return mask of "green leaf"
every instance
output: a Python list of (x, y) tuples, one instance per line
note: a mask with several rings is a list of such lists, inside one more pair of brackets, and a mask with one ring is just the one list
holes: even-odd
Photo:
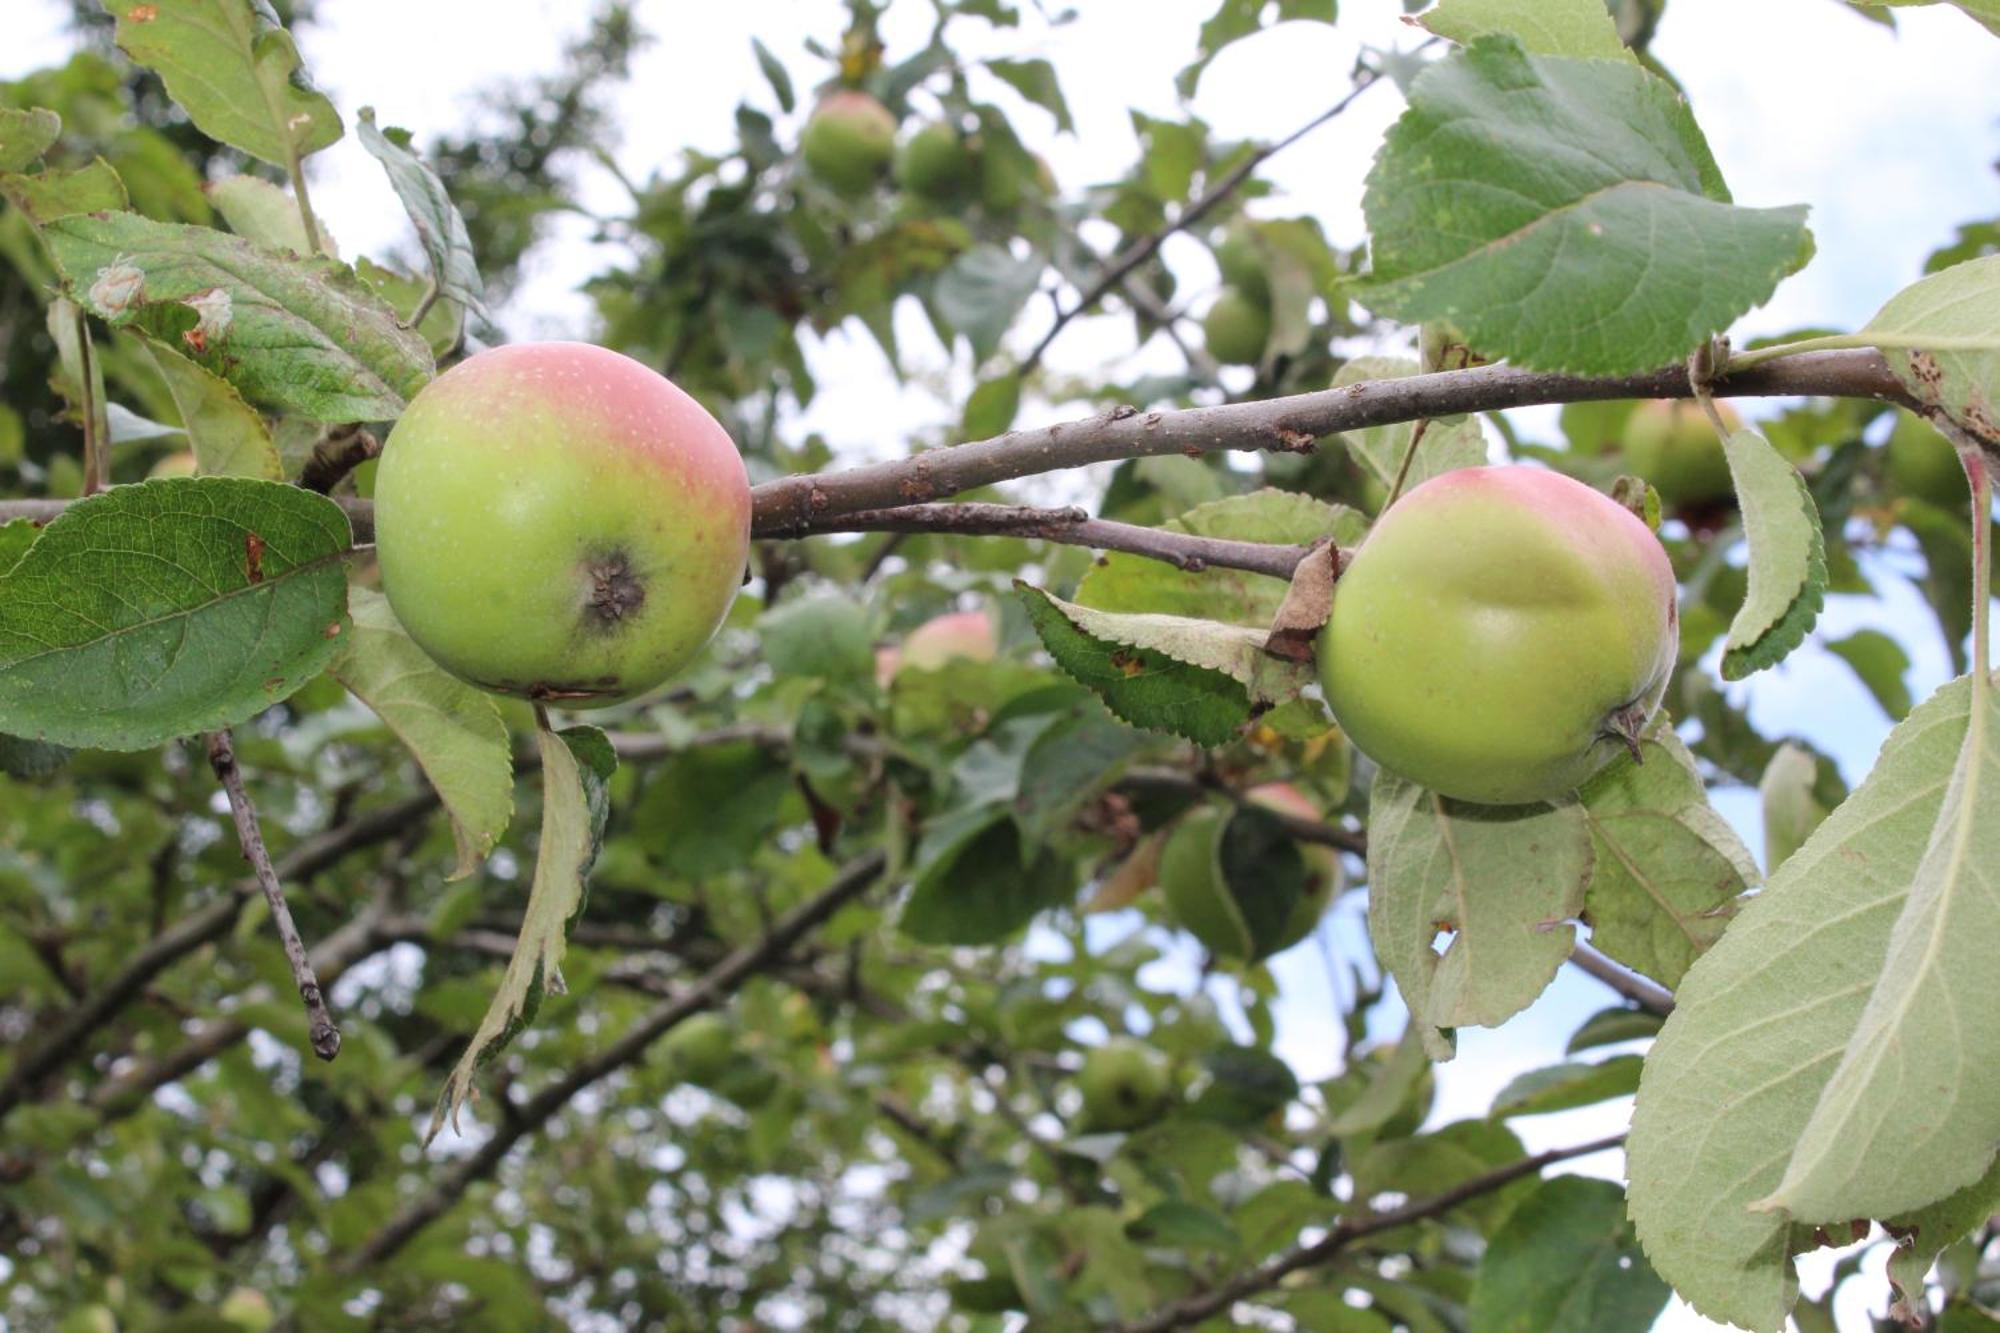
[(1636, 1040), (1650, 1039), (1656, 1035), (1663, 1021), (1661, 1017), (1649, 1011), (1620, 1005), (1602, 1010), (1590, 1017), (1571, 1037), (1565, 1047), (1565, 1054), (1573, 1055), (1585, 1050)]
[(1222, 672), (1181, 663), (1164, 654), (1101, 641), (1077, 626), (1064, 610), (1069, 604), (1018, 580), (1015, 585), (1032, 624), (1059, 668), (1098, 694), (1114, 714), (1135, 726), (1172, 733), (1206, 746), (1225, 745), (1250, 716), (1250, 705), (1241, 686)]
[(450, 816), (458, 852), (452, 879), (469, 876), (484, 860), (511, 819), (513, 804), (512, 758), (508, 732), (492, 697), (448, 674), (418, 648), (396, 618), (385, 596), (357, 585), (348, 592), (353, 627), (329, 669), (330, 674), (380, 716), (419, 763)]
[(484, 1018), (442, 1089), (425, 1136), (428, 1143), (449, 1119), (457, 1131), (457, 1112), (471, 1094), (473, 1077), (521, 1030), (532, 1023), (547, 992), (564, 993), (560, 970), (570, 928), (583, 910), (587, 890), (586, 879), (601, 844), (608, 814), (608, 785), (618, 762), (603, 732), (587, 727), (561, 731), (537, 729), (543, 788), (542, 826), (532, 888), (513, 954)]
[(1924, 277), (1893, 296), (1860, 331), (1881, 349), (1892, 370), (1918, 403), (1935, 409), (1962, 432), (1993, 446), (2000, 446), (2000, 255), (1969, 260)]
[(1775, 1188), (1875, 989), (1884, 979), (1891, 936), (1907, 904), (1968, 730), (1970, 683), (1963, 679), (1942, 688), (1891, 733), (1870, 776), (1773, 875), (1677, 988), (1676, 1007), (1647, 1057), (1628, 1146), (1631, 1213), (1652, 1263), (1697, 1310), (1711, 1318), (1776, 1333), (1798, 1294), (1791, 1256), (1812, 1246), (1811, 1231), (1781, 1214), (1749, 1207)]
[[(1487, 461), (1486, 444), (1476, 417), (1461, 416), (1429, 421), (1404, 478), (1404, 493), (1441, 473), (1467, 467), (1483, 466)], [(1418, 423), (1404, 422), (1346, 432), (1342, 436), (1351, 457), (1386, 492), (1393, 485)], [(1338, 388), (1363, 381), (1400, 378), (1418, 373), (1418, 363), (1404, 358), (1358, 357), (1345, 362), (1334, 376), (1332, 387)]]
[(1532, 1070), (1515, 1077), (1496, 1095), (1490, 1114), (1495, 1120), (1559, 1112), (1634, 1094), (1638, 1085), (1644, 1057), (1636, 1055), (1614, 1056), (1599, 1063), (1569, 1063)]
[(262, 416), (246, 404), (233, 386), (165, 344), (148, 339), (142, 344), (173, 398), (201, 475), (233, 475), (283, 481), (284, 468), (270, 431)]
[(124, 185), (116, 170), (100, 156), (84, 167), (71, 170), (53, 169), (30, 175), (0, 175), (0, 193), (38, 227), (75, 214), (125, 210), (130, 202)]
[[(1217, 10), (1199, 29), (1199, 54), (1196, 60), (1181, 71), (1176, 78), (1177, 91), (1183, 99), (1192, 98), (1208, 65), (1229, 44), (1261, 30), (1271, 7), (1263, 0), (1219, 0)], [(1278, 20), (1309, 20), (1330, 24), (1335, 22), (1337, 10), (1336, 0), (1279, 0), (1274, 12)]]
[(1232, 1254), (1242, 1247), (1242, 1239), (1226, 1219), (1210, 1209), (1179, 1200), (1167, 1200), (1151, 1208), (1126, 1226), (1127, 1237), (1145, 1244), (1194, 1251), (1205, 1251)]
[[(1369, 1200), (1390, 1191), (1412, 1198), (1431, 1197), (1498, 1168), (1520, 1160), (1525, 1154), (1518, 1137), (1503, 1125), (1490, 1120), (1463, 1120), (1417, 1137), (1386, 1140), (1373, 1145), (1353, 1163), (1354, 1199)], [(1469, 1200), (1444, 1216), (1468, 1220), (1486, 1230), (1499, 1221), (1536, 1187), (1537, 1181), (1531, 1175), (1495, 1191)]]
[(1861, 629), (1841, 639), (1826, 642), (1825, 648), (1846, 662), (1892, 720), (1899, 721), (1906, 717), (1913, 704), (1906, 678), (1910, 663), (1907, 651), (1894, 639), (1879, 630)]
[(291, 694), (323, 669), (345, 628), (345, 556), (352, 538), (345, 514), (325, 497), (275, 483), (233, 478), (182, 478), (114, 488), (70, 506), (0, 581), (0, 732), (73, 746), (133, 750), (241, 722)]
[(1614, 1183), (1575, 1176), (1560, 1176), (1544, 1180), (1507, 1216), (1481, 1258), (1468, 1310), (1468, 1333), (1598, 1333), (1602, 1330), (1637, 1330), (1651, 1327), (1672, 1294), (1639, 1250), (1626, 1214), (1624, 1194)]
[(1368, 179), (1364, 208), (1371, 236), (1372, 272), (1357, 295), (1378, 313), (1412, 323), (1448, 318), (1478, 351), (1528, 368), (1598, 374), (1631, 373), (1677, 360), (1770, 296), (1780, 278), (1802, 266), (1811, 251), (1802, 207), (1757, 210), (1734, 207), (1688, 106), (1671, 86), (1631, 63), (1528, 55), (1509, 37), (1487, 37), (1419, 74)]
[[(2000, 36), (2000, 0), (1947, 0), (1997, 36)], [(1875, 0), (1879, 4), (1895, 7), (1939, 3), (1939, 0)]]
[(1189, 1108), (1189, 1113), (1204, 1119), (1241, 1127), (1263, 1122), (1301, 1095), (1297, 1077), (1283, 1059), (1255, 1047), (1229, 1045), (1213, 1049), (1203, 1054), (1201, 1064), (1210, 1081)]
[(1075, 127), (1054, 67), (1047, 59), (1031, 59), (992, 59), (986, 62), (988, 70), (1032, 103), (1048, 111), (1054, 116), (1058, 131), (1073, 134)]
[(1789, 742), (1777, 747), (1759, 782), (1763, 818), (1766, 864), (1773, 873), (1800, 848), (1830, 813), (1818, 794), (1818, 764), (1809, 751)]
[(1003, 807), (983, 806), (950, 819), (933, 822), (918, 850), (916, 877), (899, 919), (899, 927), (914, 939), (933, 944), (984, 945), (994, 943), (1025, 927), (1038, 912), (1068, 900), (1075, 887), (1067, 863), (1047, 850), (1024, 843), (1019, 826)]
[(0, 772), (14, 777), (32, 779), (46, 776), (57, 771), (67, 763), (74, 753), (69, 748), (37, 741), (28, 741), (12, 736), (0, 735)]
[(130, 58), (159, 72), (168, 92), (203, 133), (281, 169), (337, 141), (344, 130), (335, 107), (311, 85), (302, 68), (296, 46), (265, 0), (152, 0), (144, 5), (106, 2), (106, 8), (116, 16), (116, 43)]
[(643, 831), (644, 850), (672, 874), (696, 880), (721, 875), (739, 867), (755, 849), (765, 843), (782, 820), (793, 817), (793, 772), (760, 744), (742, 743), (694, 748), (670, 758), (652, 778), (633, 813), (634, 826)]
[(0, 172), (16, 172), (24, 170), (41, 158), (60, 136), (62, 124), (60, 116), (45, 108), (16, 109), (0, 107)]
[(967, 337), (972, 347), (975, 364), (982, 363), (996, 351), (1002, 338), (1037, 289), (1047, 264), (1039, 253), (1019, 260), (998, 245), (981, 244), (963, 252), (938, 276), (932, 290), (931, 304), (939, 318), (952, 330)]
[[(128, 213), (62, 218), (45, 231), (49, 247), (78, 301), (116, 327), (155, 305), (224, 296), (222, 324), (193, 359), (233, 383), (252, 404), (330, 422), (394, 419), (434, 372), (429, 348), (380, 298), (335, 260), (291, 260), (235, 236), (205, 228), (162, 224)], [(107, 277), (133, 277), (138, 289), (122, 294), (105, 284)]]
[(1805, 639), (1823, 606), (1827, 578), (1824, 540), (1817, 508), (1803, 478), (1756, 430), (1744, 429), (1733, 432), (1723, 441), (1742, 514), (1749, 558), (1747, 594), (1730, 627), (1720, 670), (1725, 680), (1736, 680), (1776, 664)]
[[(1101, 611), (1158, 613), (1268, 628), (1290, 585), (1285, 580), (1239, 570), (1210, 568), (1197, 572), (1183, 571), (1161, 561), (1113, 551), (1094, 564), (1078, 584), (1076, 603)], [(1295, 492), (1267, 489), (1204, 503), (1159, 526), (1165, 531), (1226, 539), (1303, 546), (1327, 536), (1343, 547), (1358, 544), (1366, 532), (1365, 520), (1356, 511)]]
[[(205, 192), (232, 232), (271, 250), (303, 257), (311, 254), (301, 214), (294, 198), (284, 188), (258, 177), (237, 174), (206, 185)], [(327, 255), (338, 257), (338, 249), (321, 222), (318, 227), (320, 246)]]
[(1385, 1126), (1408, 1106), (1415, 1088), (1430, 1065), (1423, 1042), (1406, 1038), (1397, 1043), (1387, 1060), (1375, 1064), (1366, 1086), (1355, 1100), (1333, 1116), (1326, 1126), (1328, 1133), (1340, 1137), (1372, 1132)]
[(1925, 1279), (1940, 1254), (1948, 1247), (1983, 1226), (2000, 1208), (2000, 1162), (1996, 1162), (1980, 1179), (1936, 1203), (1895, 1219), (1898, 1236), (1907, 1238), (1892, 1250), (1887, 1266), (1888, 1277), (1912, 1307), (1921, 1301)]
[(1506, 34), (1517, 38), (1524, 49), (1531, 54), (1592, 59), (1606, 59), (1636, 63), (1636, 59), (1624, 45), (1603, 0), (1442, 0), (1433, 8), (1418, 15), (1415, 21), (1431, 32), (1463, 45), (1488, 34)]
[(1264, 651), (1268, 627), (1223, 624), (1205, 619), (1149, 613), (1113, 613), (1073, 604), (1042, 594), (1074, 627), (1098, 641), (1157, 654), (1179, 663), (1227, 675), (1246, 689), (1253, 704), (1273, 705), (1294, 698), (1313, 678), (1310, 664), (1275, 658)]
[(979, 383), (968, 397), (963, 414), (960, 433), (968, 440), (985, 439), (1002, 434), (1010, 428), (1018, 413), (1022, 387), (1019, 372), (1010, 371)]
[(1661, 725), (1640, 744), (1641, 762), (1622, 756), (1586, 784), (1579, 796), (1591, 833), (1594, 855), (1584, 912), (1592, 925), (1592, 943), (1614, 959), (1671, 987), (1724, 930), (1739, 896), (1759, 882), (1754, 860), (1730, 826), (1708, 804), (1705, 787), (1692, 758), (1669, 727)]
[(14, 566), (33, 544), (42, 529), (33, 521), (23, 518), (0, 524), (0, 574), (4, 574)]
[(761, 40), (753, 37), (752, 42), (754, 54), (760, 70), (771, 87), (782, 111), (789, 113), (795, 108), (796, 98), (792, 82), (786, 69)]
[(1980, 1178), (1992, 1163), (2000, 1137), (2000, 1025), (1967, 1015), (1965, 1001), (1989, 981), (1993, 960), (2000, 952), (2000, 772), (2000, 698), (1990, 681), (1974, 676), (1967, 732), (1941, 808), (1855, 1030), (1802, 1132), (1782, 1181), (1761, 1205), (1783, 1209), (1802, 1221), (1829, 1222), (1925, 1207)]
[(365, 149), (381, 163), (415, 227), (439, 293), (490, 324), (492, 319), (484, 304), (484, 288), (464, 219), (434, 169), (376, 127), (372, 106), (359, 110), (359, 137)]
[[(1574, 945), (1575, 929), (1567, 923), (1581, 912), (1591, 867), (1591, 837), (1581, 809), (1575, 806), (1491, 807), (1451, 801), (1378, 769), (1369, 804), (1369, 927), (1378, 955), (1397, 983), (1427, 1052), (1435, 1060), (1449, 1059), (1453, 1049), (1447, 1031), (1463, 1025), (1496, 1026), (1531, 1003), (1553, 978)], [(1441, 954), (1436, 941), (1447, 931), (1453, 936)]]

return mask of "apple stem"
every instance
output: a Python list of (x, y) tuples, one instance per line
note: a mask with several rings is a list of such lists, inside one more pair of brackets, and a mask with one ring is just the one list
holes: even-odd
[(1401, 457), (1398, 468), (1383, 507), (1384, 512), (1394, 504), (1401, 494), (1410, 470), (1416, 450), (1430, 423), (1431, 418), (1424, 418), (1417, 421)]
[(1976, 443), (1968, 444), (1957, 440), (1960, 461), (1967, 471), (1971, 492), (1973, 605), (1972, 610), (1973, 662), (1976, 691), (1985, 689), (1990, 670), (1989, 617), (1991, 558), (1991, 522), (1992, 472), (1984, 452)]
[(1687, 370), (1691, 394), (1720, 437), (1726, 441), (1732, 432), (1714, 404), (1710, 391), (1712, 383), (1721, 370), (1717, 342), (1706, 341), (1688, 358)]

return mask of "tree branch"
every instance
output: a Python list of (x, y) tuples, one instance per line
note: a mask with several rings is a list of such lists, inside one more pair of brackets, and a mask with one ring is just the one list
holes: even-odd
[(286, 902), (283, 887), (272, 863), (254, 807), (237, 764), (228, 729), (212, 732), (207, 739), (207, 752), (212, 769), (225, 790), (242, 851), (267, 902), (296, 987), (307, 1014), (309, 1046), (323, 1061), (335, 1059), (342, 1040), (325, 1004), (324, 996)]
[(603, 1050), (573, 1066), (567, 1074), (514, 1108), (482, 1145), (443, 1176), (431, 1192), (407, 1206), (338, 1263), (342, 1271), (355, 1272), (391, 1256), (456, 1203), (474, 1183), (491, 1175), (515, 1144), (553, 1118), (581, 1091), (614, 1071), (641, 1058), (651, 1043), (692, 1015), (720, 1004), (746, 979), (780, 960), (797, 942), (868, 888), (886, 867), (885, 853), (874, 851), (845, 867), (827, 888), (777, 921), (763, 937), (742, 946), (671, 999), (655, 1006)]
[(1237, 1302), (1275, 1286), (1291, 1274), (1326, 1263), (1357, 1240), (1442, 1215), (1461, 1204), (1494, 1191), (1559, 1162), (1615, 1148), (1625, 1141), (1622, 1133), (1570, 1147), (1546, 1151), (1479, 1175), (1435, 1196), (1381, 1212), (1340, 1218), (1320, 1241), (1293, 1250), (1209, 1292), (1180, 1300), (1138, 1321), (1120, 1326), (1115, 1333), (1162, 1333), (1196, 1324), (1223, 1312)]
[(1675, 1001), (1671, 991), (1648, 978), (1627, 969), (1586, 943), (1579, 941), (1568, 960), (1577, 967), (1644, 1009), (1663, 1016), (1673, 1012)]
[(1093, 548), (1126, 552), (1164, 561), (1191, 572), (1210, 567), (1233, 568), (1288, 580), (1307, 547), (1202, 537), (1095, 518), (1079, 507), (1047, 508), (979, 503), (959, 504), (922, 504), (862, 511), (824, 520), (795, 535), (841, 532), (934, 533), (953, 535), (1020, 537)]
[(1383, 77), (1377, 70), (1365, 69), (1358, 74), (1350, 91), (1325, 111), (1280, 140), (1258, 148), (1179, 213), (1173, 221), (1141, 238), (1110, 261), (1069, 310), (1059, 312), (1055, 321), (1021, 362), (1019, 373), (1024, 376), (1039, 365), (1050, 346), (1072, 320), (1092, 307), (1159, 252), (1165, 241), (1195, 224), (1241, 187), (1264, 162), (1346, 111), (1358, 98)]
[(298, 486), (323, 494), (330, 493), (337, 484), (363, 463), (380, 455), (382, 445), (376, 437), (358, 424), (350, 424), (333, 429), (316, 445), (298, 477)]

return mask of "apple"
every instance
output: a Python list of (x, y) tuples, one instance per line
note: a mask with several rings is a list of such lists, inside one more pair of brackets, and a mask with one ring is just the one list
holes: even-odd
[(239, 1286), (232, 1289), (216, 1309), (217, 1318), (247, 1333), (264, 1333), (276, 1323), (276, 1315), (268, 1298), (261, 1292), (249, 1287)]
[(899, 187), (912, 194), (935, 203), (949, 202), (959, 197), (972, 182), (976, 165), (973, 156), (957, 129), (948, 123), (939, 122), (924, 126), (911, 136), (896, 153), (892, 174)]
[(744, 464), (724, 429), (699, 404), (649, 367), (615, 352), (577, 342), (508, 345), (474, 355), (420, 390), (387, 439), (375, 488), (377, 551), (385, 591), (399, 620), (419, 645), (449, 671), (484, 689), (568, 707), (591, 708), (627, 700), (652, 689), (688, 663), (717, 630), (740, 585), (748, 553), (752, 504)]
[(1130, 1037), (1114, 1037), (1089, 1050), (1075, 1082), (1083, 1100), (1083, 1123), (1092, 1130), (1109, 1131), (1129, 1130), (1154, 1119), (1165, 1109), (1170, 1089), (1167, 1060), (1152, 1048)]
[(716, 1082), (736, 1064), (738, 1056), (736, 1037), (728, 1018), (712, 1010), (691, 1015), (674, 1028), (660, 1044), (666, 1069), (676, 1080), (704, 1086)]
[[(1249, 918), (1240, 903), (1222, 871), (1218, 848), (1227, 817), (1213, 809), (1201, 809), (1182, 819), (1168, 839), (1159, 861), (1158, 882), (1176, 921), (1219, 958), (1252, 963), (1286, 950), (1313, 932), (1343, 879), (1335, 849), (1321, 845), (1299, 845), (1308, 874), (1307, 887), (1276, 934), (1260, 942), (1253, 934)], [(1246, 791), (1247, 801), (1278, 813), (1315, 821), (1322, 817), (1316, 804), (1288, 784), (1273, 783)]]
[(1335, 716), (1357, 747), (1391, 772), (1449, 797), (1491, 805), (1553, 800), (1570, 792), (1636, 739), (1658, 706), (1677, 656), (1676, 581), (1664, 549), (1643, 522), (1599, 492), (1559, 474), (1523, 465), (1452, 470), (1415, 487), (1380, 517), (1336, 585), (1331, 617), (1318, 642), (1318, 677)]
[(1895, 426), (1886, 443), (1884, 457), (1887, 475), (1899, 492), (1955, 511), (1968, 506), (1970, 495), (1968, 476), (1953, 444), (1925, 419), (1907, 411), (1897, 410)]
[(167, 454), (154, 463), (147, 474), (148, 479), (180, 477), (197, 475), (198, 465), (196, 456), (190, 449)]
[(1239, 291), (1260, 307), (1268, 310), (1272, 299), (1269, 276), (1262, 256), (1248, 234), (1239, 228), (1231, 228), (1213, 248), (1213, 254), (1224, 284)]
[(839, 90), (824, 96), (812, 114), (801, 136), (801, 150), (805, 163), (815, 176), (839, 193), (852, 196), (864, 193), (890, 164), (895, 146), (896, 120), (883, 104), (871, 95), (855, 90)]
[(1233, 286), (1224, 288), (1210, 308), (1202, 323), (1206, 348), (1217, 360), (1226, 364), (1253, 365), (1261, 358), (1271, 333), (1270, 312), (1242, 290)]
[[(1677, 507), (1705, 505), (1733, 495), (1733, 481), (1718, 433), (1698, 404), (1690, 400), (1649, 400), (1633, 410), (1627, 421), (1623, 438), (1624, 457), (1630, 468), (1654, 487), (1664, 504)], [(1725, 403), (1716, 403), (1718, 413), (1732, 433), (1741, 427), (1740, 417)]]
[(990, 662), (998, 656), (997, 626), (991, 614), (983, 609), (943, 614), (926, 622), (907, 635), (900, 648), (888, 647), (877, 650), (877, 682), (885, 689), (901, 670), (934, 671), (955, 660)]

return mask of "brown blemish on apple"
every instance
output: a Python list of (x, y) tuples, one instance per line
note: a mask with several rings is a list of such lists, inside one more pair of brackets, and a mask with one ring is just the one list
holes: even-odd
[(627, 554), (614, 550), (586, 561), (583, 567), (585, 590), (582, 618), (587, 629), (611, 630), (643, 606), (646, 596), (644, 583), (632, 569)]

